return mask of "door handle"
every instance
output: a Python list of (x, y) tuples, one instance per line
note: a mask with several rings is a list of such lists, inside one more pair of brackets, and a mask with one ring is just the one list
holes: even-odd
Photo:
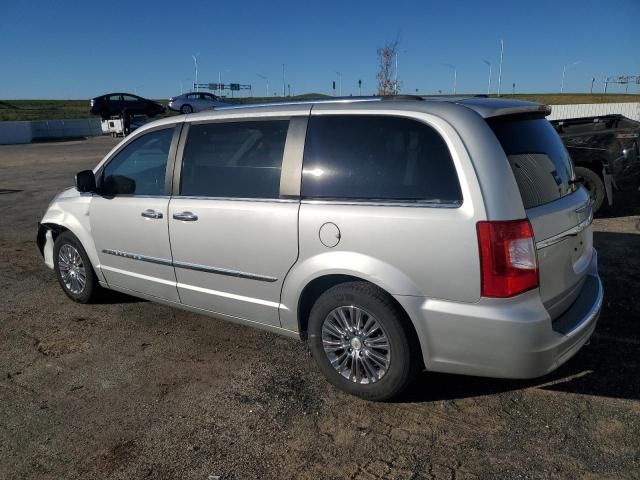
[(173, 216), (174, 219), (184, 221), (197, 221), (199, 217), (195, 214), (191, 212), (187, 211), (184, 212), (174, 213)]
[(141, 213), (141, 216), (145, 218), (156, 219), (161, 219), (163, 218), (163, 214), (152, 209), (147, 209)]

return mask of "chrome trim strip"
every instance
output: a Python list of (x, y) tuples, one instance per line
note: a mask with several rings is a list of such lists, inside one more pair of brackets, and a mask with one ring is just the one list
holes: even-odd
[(560, 242), (569, 236), (575, 236), (591, 225), (593, 221), (593, 210), (590, 203), (576, 210), (575, 212), (579, 213), (583, 211), (587, 208), (591, 208), (586, 219), (581, 222), (577, 225), (563, 232), (536, 243), (536, 249), (540, 250)]
[[(118, 195), (109, 196), (108, 199), (123, 198), (133, 198), (156, 199), (164, 199), (169, 200), (171, 197), (167, 195), (142, 195), (120, 194), (116, 194)], [(81, 193), (80, 196), (87, 196), (91, 197), (95, 196), (100, 197), (104, 197), (98, 193), (94, 193), (88, 192), (90, 193)]]
[(395, 207), (433, 208), (441, 208), (456, 209), (461, 207), (463, 203), (443, 203), (409, 202), (402, 202), (380, 201), (382, 202), (370, 201), (344, 200), (302, 200), (301, 204), (322, 205), (347, 205), (370, 206)]
[(230, 201), (260, 202), (267, 203), (296, 203), (300, 200), (296, 199), (266, 198), (256, 198), (234, 197), (216, 197), (194, 196), (184, 196), (176, 195), (171, 198), (175, 200), (181, 199), (192, 200), (207, 200)]
[(103, 249), (102, 253), (126, 258), (136, 260), (157, 264), (168, 266), (172, 266), (172, 261), (170, 260), (154, 257), (136, 254), (131, 253), (117, 250), (109, 249)]
[(102, 253), (140, 261), (186, 269), (235, 277), (267, 282), (274, 282), (279, 280), (275, 277), (228, 269), (212, 267), (184, 262), (175, 261), (154, 257), (142, 255), (111, 249), (103, 249)]
[(183, 268), (192, 270), (224, 275), (241, 278), (245, 278), (255, 280), (269, 282), (273, 282), (278, 281), (276, 277), (269, 276), (234, 270), (212, 267), (184, 262), (174, 261), (173, 264), (175, 268)]

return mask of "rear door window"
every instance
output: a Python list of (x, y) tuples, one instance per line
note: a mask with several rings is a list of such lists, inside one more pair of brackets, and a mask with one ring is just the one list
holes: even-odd
[(572, 162), (565, 146), (552, 125), (545, 118), (527, 118), (499, 117), (488, 121), (505, 152), (515, 177), (525, 209), (536, 207), (556, 200), (575, 191), (577, 187), (572, 182), (574, 175)]
[(451, 155), (443, 138), (431, 127), (419, 121), (400, 117), (365, 115), (325, 115), (311, 117), (307, 133), (303, 166), (302, 195), (307, 198), (324, 198), (362, 200), (404, 201), (433, 203), (462, 203), (462, 196), (458, 179)]
[(269, 120), (220, 123), (197, 124), (190, 127), (183, 158), (180, 195), (187, 196), (248, 198), (279, 198), (280, 180), (285, 143), (289, 124), (289, 120)]

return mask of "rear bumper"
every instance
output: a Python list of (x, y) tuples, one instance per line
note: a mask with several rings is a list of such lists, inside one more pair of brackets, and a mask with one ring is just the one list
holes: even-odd
[(589, 273), (580, 294), (568, 311), (552, 322), (541, 300), (537, 290), (528, 292), (508, 300), (483, 298), (476, 304), (466, 304), (412, 297), (399, 296), (395, 297), (405, 308), (411, 317), (419, 336), (426, 368), (432, 371), (502, 378), (534, 378), (553, 371), (573, 356), (587, 341), (595, 329), (602, 305), (603, 289), (597, 270), (597, 256), (594, 251)]

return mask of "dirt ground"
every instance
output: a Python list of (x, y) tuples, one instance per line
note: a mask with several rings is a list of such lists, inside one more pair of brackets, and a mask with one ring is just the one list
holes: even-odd
[(91, 167), (115, 144), (111, 137), (80, 141), (0, 147), (0, 479), (172, 478), (209, 480), (213, 479), (278, 478), (437, 479), (640, 478), (640, 192), (616, 196), (618, 206), (595, 220), (595, 238), (605, 290), (605, 305), (593, 341), (557, 372), (533, 381), (508, 381), (424, 373), (404, 396), (393, 403), (369, 403), (338, 392), (322, 379), (301, 342), (120, 295), (111, 295), (105, 303), (87, 306), (75, 304), (66, 298), (35, 247), (36, 224), (55, 193), (71, 184), (74, 172)]

